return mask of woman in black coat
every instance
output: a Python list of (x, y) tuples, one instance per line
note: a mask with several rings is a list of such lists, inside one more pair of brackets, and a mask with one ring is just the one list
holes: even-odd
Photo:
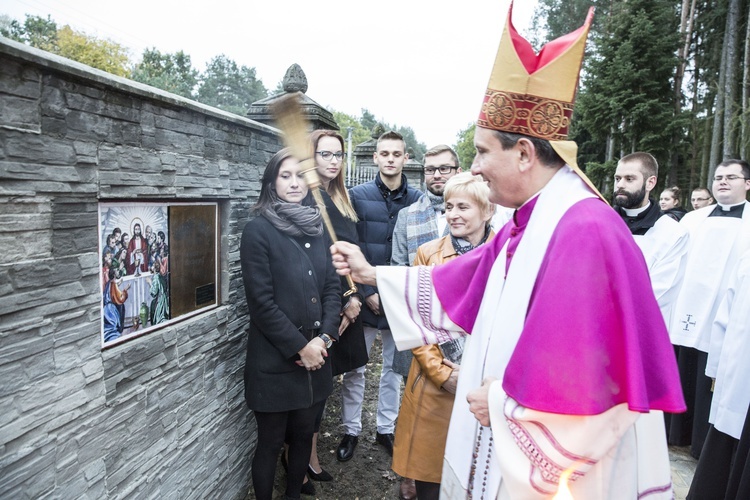
[[(331, 130), (314, 130), (311, 135), (311, 140), (315, 157), (316, 170), (322, 187), (322, 195), (331, 221), (338, 239), (358, 245), (356, 227), (357, 216), (350, 202), (344, 181), (345, 173), (346, 155), (344, 151), (344, 139), (339, 133)], [(364, 300), (358, 292), (345, 297), (342, 292), (341, 311), (341, 323), (338, 330), (340, 336), (339, 341), (335, 342), (330, 352), (330, 362), (334, 376), (350, 371), (366, 364), (368, 360), (368, 356), (363, 327), (359, 314)], [(334, 478), (321, 467), (317, 452), (317, 439), (323, 414), (322, 406), (316, 422), (308, 471), (309, 478), (319, 481), (330, 481)], [(345, 278), (341, 277), (342, 291), (348, 290), (348, 284)]]
[(255, 415), (258, 427), (258, 441), (252, 467), (252, 476), (256, 499), (272, 499), (276, 462), (285, 437), (289, 445), (286, 498), (299, 498), (307, 468), (316, 417), (322, 404), (333, 390), (330, 363), (326, 363), (327, 349), (338, 336), (340, 301), (340, 281), (333, 268), (329, 251), (330, 239), (325, 236), (319, 209), (307, 205), (310, 199), (307, 187), (301, 177), (298, 163), (285, 148), (272, 157), (263, 175), (260, 198), (254, 209), (257, 217), (245, 226), (240, 247), (243, 280), (250, 314), (250, 321), (244, 377), (246, 402)]

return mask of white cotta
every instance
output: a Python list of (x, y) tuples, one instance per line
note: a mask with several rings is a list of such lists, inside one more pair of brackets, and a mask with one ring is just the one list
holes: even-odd
[(712, 324), (732, 270), (736, 265), (741, 255), (750, 248), (750, 205), (746, 202), (742, 219), (727, 217), (708, 217), (716, 205), (706, 207), (689, 213), (680, 221), (688, 230), (690, 234), (688, 257), (683, 283), (674, 308), (669, 332), (673, 344), (694, 348), (704, 352), (709, 352)]
[(689, 234), (687, 228), (668, 216), (662, 216), (657, 221), (644, 235), (634, 235), (634, 240), (641, 250), (648, 267), (654, 293), (667, 326), (671, 324), (672, 312), (682, 285), (687, 262), (687, 255), (689, 244)]
[(750, 312), (750, 251), (746, 251), (731, 275), (730, 282), (714, 321), (706, 374), (716, 379), (709, 420), (718, 430), (736, 439), (740, 438), (750, 402), (750, 393), (747, 389), (747, 384), (750, 377)]

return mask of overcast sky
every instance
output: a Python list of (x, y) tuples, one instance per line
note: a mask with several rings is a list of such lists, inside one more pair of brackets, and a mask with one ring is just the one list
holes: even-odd
[[(51, 16), (60, 26), (67, 24), (79, 31), (102, 38), (109, 38), (129, 48), (131, 60), (137, 61), (146, 47), (154, 47), (163, 52), (183, 51), (190, 55), (194, 66), (201, 71), (210, 58), (223, 53), (240, 64), (256, 68), (257, 75), (269, 90), (273, 90), (291, 64), (298, 63), (307, 75), (309, 86), (307, 95), (322, 105), (357, 116), (366, 107), (380, 122), (413, 127), (418, 140), (430, 147), (440, 143), (454, 144), (457, 133), (476, 119), (494, 59), (507, 7), (506, 0), (473, 0), (440, 2), (425, 0), (379, 0), (373, 3), (350, 0), (200, 0), (132, 0), (115, 2), (110, 0), (0, 0), (0, 13), (22, 21), (25, 14)], [(514, 9), (514, 23), (522, 33), (530, 23), (537, 0), (517, 0)]]

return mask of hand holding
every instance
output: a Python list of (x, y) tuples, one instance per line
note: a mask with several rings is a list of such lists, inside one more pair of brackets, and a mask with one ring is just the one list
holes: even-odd
[(343, 310), (342, 313), (350, 322), (354, 322), (360, 314), (361, 310), (362, 303), (358, 296), (352, 295)]
[(376, 277), (375, 268), (368, 263), (358, 246), (343, 241), (339, 241), (330, 247), (333, 258), (333, 264), (338, 274), (343, 276), (350, 275), (355, 282), (375, 286), (376, 282)]

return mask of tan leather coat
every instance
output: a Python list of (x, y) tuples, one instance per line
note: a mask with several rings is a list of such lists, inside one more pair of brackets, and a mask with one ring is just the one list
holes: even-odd
[[(427, 345), (412, 350), (414, 355), (408, 376), (396, 427), (392, 469), (401, 476), (422, 481), (440, 483), (448, 428), (453, 405), (454, 395), (441, 388), (451, 375), (452, 369), (442, 363), (443, 356), (438, 345)], [(449, 236), (419, 246), (414, 265), (433, 265), (443, 263), (457, 257)], [(495, 236), (492, 231), (487, 241)]]

